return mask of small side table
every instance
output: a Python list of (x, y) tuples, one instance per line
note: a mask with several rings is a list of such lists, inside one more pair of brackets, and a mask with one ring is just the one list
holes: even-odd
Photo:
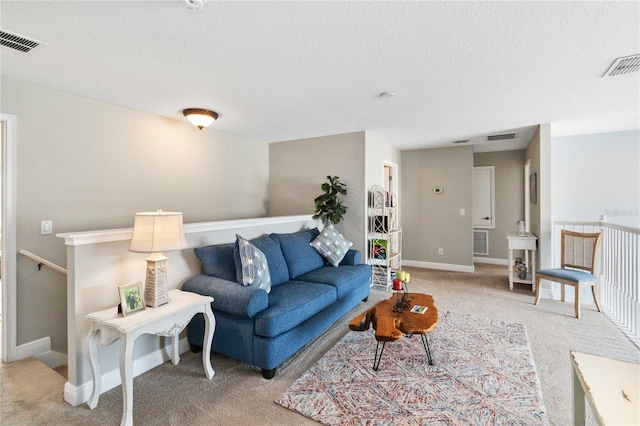
[[(534, 234), (528, 232), (524, 235), (520, 235), (517, 233), (511, 233), (507, 234), (508, 244), (508, 258), (509, 286), (510, 290), (513, 290), (513, 283), (518, 283), (531, 284), (532, 288), (532, 292), (536, 293), (536, 279), (535, 275), (537, 238)], [(527, 268), (527, 276), (524, 280), (515, 275), (514, 266), (513, 250), (524, 250), (525, 252), (523, 260)]]
[(89, 314), (85, 317), (91, 321), (91, 329), (88, 338), (88, 351), (93, 379), (93, 393), (87, 404), (91, 410), (97, 406), (101, 390), (101, 374), (97, 346), (98, 338), (103, 345), (110, 345), (118, 339), (122, 339), (120, 351), (120, 370), (123, 392), (123, 411), (121, 425), (132, 425), (133, 399), (133, 352), (135, 340), (142, 334), (152, 334), (160, 336), (170, 336), (172, 340), (172, 361), (174, 365), (179, 363), (178, 341), (180, 332), (186, 327), (194, 315), (203, 312), (205, 320), (205, 336), (202, 359), (206, 377), (211, 380), (215, 374), (210, 361), (210, 352), (215, 326), (215, 318), (211, 309), (212, 297), (205, 296), (175, 289), (168, 292), (170, 302), (157, 308), (148, 308), (141, 312), (124, 317), (117, 313), (116, 307)]
[(572, 351), (570, 355), (572, 364), (573, 400), (573, 425), (585, 425), (585, 395), (595, 415), (596, 420), (599, 425), (640, 425), (640, 364), (631, 363)]

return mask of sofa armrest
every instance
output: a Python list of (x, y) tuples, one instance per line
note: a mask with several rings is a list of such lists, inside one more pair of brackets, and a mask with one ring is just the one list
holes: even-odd
[(361, 255), (360, 251), (352, 249), (350, 249), (346, 254), (342, 261), (341, 260), (340, 265), (356, 265), (360, 264), (361, 259)]
[(188, 279), (182, 286), (182, 290), (213, 297), (212, 309), (224, 312), (232, 315), (251, 318), (257, 313), (268, 307), (268, 298), (267, 294), (264, 290), (253, 287), (241, 285), (235, 282), (216, 277), (204, 275), (197, 275)]

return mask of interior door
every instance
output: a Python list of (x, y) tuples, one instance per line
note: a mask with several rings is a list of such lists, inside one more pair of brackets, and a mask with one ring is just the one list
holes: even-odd
[(480, 167), (474, 167), (473, 211), (473, 228), (495, 228), (495, 166), (482, 166)]

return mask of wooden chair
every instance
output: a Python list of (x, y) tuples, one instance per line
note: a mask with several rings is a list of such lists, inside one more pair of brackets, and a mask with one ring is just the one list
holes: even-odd
[(561, 234), (561, 268), (540, 270), (536, 272), (536, 294), (535, 305), (539, 304), (541, 293), (541, 279), (561, 283), (561, 300), (565, 302), (565, 285), (573, 285), (575, 290), (575, 317), (580, 319), (580, 304), (579, 295), (581, 286), (590, 286), (598, 312), (602, 312), (597, 293), (597, 268), (599, 248), (602, 233), (581, 233), (562, 229)]

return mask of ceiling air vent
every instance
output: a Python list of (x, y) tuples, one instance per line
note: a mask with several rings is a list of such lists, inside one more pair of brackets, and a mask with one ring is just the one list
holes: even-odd
[(490, 141), (495, 141), (506, 140), (515, 139), (516, 135), (516, 133), (508, 133), (504, 134), (492, 135), (487, 136), (487, 140)]
[(46, 44), (35, 40), (29, 39), (23, 36), (0, 29), (0, 45), (16, 50), (27, 53), (36, 48), (40, 46), (46, 46)]
[(459, 141), (454, 141), (453, 144), (462, 144), (467, 143), (470, 141), (468, 140), (457, 140)]
[(609, 68), (604, 74), (603, 77), (609, 76), (613, 76), (635, 72), (640, 71), (640, 54), (630, 55), (632, 56), (623, 57), (615, 59)]

